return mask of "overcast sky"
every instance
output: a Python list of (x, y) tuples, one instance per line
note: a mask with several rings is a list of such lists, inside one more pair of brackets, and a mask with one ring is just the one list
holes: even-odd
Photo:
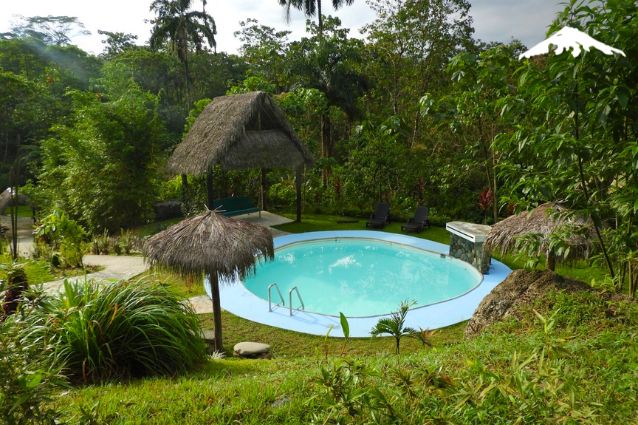
[[(138, 42), (147, 42), (151, 26), (145, 21), (154, 17), (149, 10), (150, 0), (0, 0), (0, 32), (8, 31), (12, 22), (16, 22), (16, 15), (29, 16), (65, 15), (77, 17), (92, 34), (74, 38), (73, 42), (83, 49), (96, 54), (102, 51), (101, 36), (97, 33), (98, 29), (114, 32), (132, 33), (138, 35)], [(562, 9), (558, 0), (470, 0), (476, 33), (475, 37), (487, 41), (509, 41), (513, 38), (521, 39), (529, 47), (544, 39), (547, 28), (558, 10)], [(257, 18), (261, 24), (292, 31), (291, 39), (297, 39), (304, 35), (305, 17), (299, 12), (293, 11), (290, 22), (286, 24), (284, 8), (278, 5), (278, 0), (208, 0), (207, 11), (215, 19), (218, 31), (217, 40), (217, 50), (236, 54), (240, 44), (233, 34), (239, 28), (239, 21), (249, 18)], [(359, 28), (375, 19), (374, 13), (363, 0), (356, 0), (352, 6), (346, 6), (335, 12), (330, 5), (324, 13), (338, 16), (342, 21), (343, 26), (351, 29), (351, 35), (359, 37)], [(202, 4), (196, 0), (192, 2), (198, 10)], [(332, 2), (325, 1), (324, 9)]]

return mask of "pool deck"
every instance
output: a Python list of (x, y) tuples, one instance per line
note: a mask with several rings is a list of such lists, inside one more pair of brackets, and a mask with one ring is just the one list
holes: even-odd
[[(222, 308), (236, 315), (255, 322), (299, 332), (317, 335), (326, 335), (331, 326), (330, 337), (344, 337), (338, 317), (293, 310), (293, 316), (289, 316), (289, 308), (273, 306), (273, 312), (268, 312), (268, 301), (258, 297), (246, 289), (240, 279), (230, 282), (220, 282), (220, 299)], [(450, 300), (409, 310), (405, 325), (416, 328), (435, 329), (452, 325), (470, 319), (482, 299), (511, 273), (510, 268), (493, 259), (488, 274), (483, 275), (483, 280), (477, 287), (465, 294)], [(432, 241), (399, 234), (375, 231), (322, 231), (279, 236), (274, 239), (275, 248), (292, 243), (315, 239), (343, 237), (371, 238), (389, 242), (404, 244), (447, 255), (450, 246)], [(389, 316), (384, 316), (348, 318), (351, 337), (370, 337), (370, 331), (380, 318)], [(205, 284), (206, 290), (210, 292), (209, 285)]]

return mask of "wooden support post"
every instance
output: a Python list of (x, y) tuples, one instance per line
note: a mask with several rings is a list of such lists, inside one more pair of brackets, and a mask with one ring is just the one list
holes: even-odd
[(266, 170), (263, 168), (260, 169), (261, 177), (260, 200), (260, 207), (262, 211), (265, 211), (267, 207), (267, 181)]
[(213, 204), (213, 200), (214, 196), (213, 191), (213, 171), (212, 167), (210, 167), (207, 172), (206, 178), (207, 194), (207, 207), (210, 211), (214, 209)]
[(222, 326), (221, 315), (220, 298), (218, 276), (216, 272), (209, 272), (208, 275), (211, 291), (213, 308), (214, 328), (214, 337), (215, 339), (214, 344), (216, 352), (223, 352), (222, 335)]
[(301, 219), (302, 203), (301, 193), (303, 173), (303, 166), (300, 166), (295, 169), (295, 177), (296, 199), (296, 222), (301, 223)]

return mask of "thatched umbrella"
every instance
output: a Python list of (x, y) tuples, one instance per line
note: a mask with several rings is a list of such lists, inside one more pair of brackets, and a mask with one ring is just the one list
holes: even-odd
[(242, 276), (253, 271), (255, 264), (260, 258), (273, 259), (274, 251), (272, 235), (267, 228), (244, 221), (227, 218), (213, 210), (202, 214), (186, 219), (151, 237), (144, 245), (144, 252), (150, 264), (164, 266), (184, 274), (208, 274), (211, 287), (214, 321), (215, 347), (218, 352), (222, 350), (221, 312), (219, 288), (219, 278), (232, 278), (237, 275)]
[(587, 257), (591, 248), (590, 241), (591, 223), (570, 213), (568, 209), (558, 204), (552, 203), (545, 203), (532, 210), (513, 215), (493, 225), (484, 245), (489, 249), (497, 248), (504, 253), (516, 251), (518, 239), (524, 236), (537, 236), (540, 240), (537, 249), (537, 255), (546, 255), (548, 270), (554, 270), (556, 251), (551, 245), (551, 235), (562, 230), (573, 230), (572, 234), (564, 241), (569, 248), (569, 252), (565, 257), (573, 259)]
[(175, 149), (168, 162), (169, 169), (176, 173), (196, 175), (207, 174), (208, 200), (208, 207), (212, 209), (212, 167), (217, 164), (224, 169), (244, 169), (259, 168), (262, 172), (262, 182), (261, 199), (263, 208), (265, 185), (265, 169), (286, 168), (296, 170), (297, 206), (297, 220), (300, 221), (301, 197), (301, 173), (304, 166), (312, 164), (312, 157), (307, 148), (296, 135), (283, 112), (266, 92), (258, 92), (217, 97), (204, 109), (193, 124), (185, 138)]

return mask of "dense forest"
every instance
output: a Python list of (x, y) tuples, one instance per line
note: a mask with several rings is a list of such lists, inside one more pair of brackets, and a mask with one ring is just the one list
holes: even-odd
[[(70, 35), (84, 28), (75, 17), (28, 17), (0, 36), (0, 187), (17, 186), (28, 195), (41, 216), (60, 209), (92, 233), (113, 232), (153, 220), (153, 204), (170, 199), (183, 200), (186, 212), (195, 211), (205, 203), (205, 184), (203, 176), (171, 176), (164, 164), (200, 111), (216, 96), (260, 90), (272, 94), (314, 156), (314, 167), (304, 170), (304, 210), (355, 216), (368, 213), (377, 200), (390, 201), (393, 215), (404, 217), (420, 203), (430, 207), (434, 221), (457, 219), (491, 223), (511, 213), (550, 201), (561, 202), (592, 220), (596, 230), (597, 254), (611, 276), (624, 278), (638, 257), (638, 50), (638, 6), (634, 0), (570, 2), (549, 27), (549, 34), (568, 24), (626, 52), (626, 56), (609, 56), (593, 51), (575, 57), (565, 54), (518, 60), (525, 47), (518, 41), (505, 44), (476, 39), (468, 0), (407, 1), (368, 0), (378, 17), (364, 28), (363, 39), (353, 37), (337, 18), (308, 10), (306, 37), (290, 42), (288, 31), (262, 25), (248, 16), (235, 36), (243, 43), (238, 55), (216, 51), (214, 11), (194, 11), (195, 2), (154, 0), (148, 13), (153, 26), (148, 45), (139, 45), (134, 35), (102, 30), (104, 51), (96, 57), (72, 45)], [(257, 197), (260, 178), (259, 169), (240, 172), (215, 169), (216, 198), (236, 194)], [(268, 205), (278, 211), (294, 208), (294, 174), (286, 170), (268, 170)], [(302, 2), (280, 1), (284, 8), (303, 6)], [(352, 1), (336, 2), (345, 8)]]

